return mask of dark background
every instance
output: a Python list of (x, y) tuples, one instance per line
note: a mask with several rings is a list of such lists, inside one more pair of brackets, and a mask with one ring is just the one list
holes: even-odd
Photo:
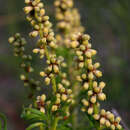
[[(104, 74), (103, 78), (107, 85), (105, 89), (107, 96), (107, 101), (102, 105), (110, 110), (114, 108), (121, 116), (126, 125), (126, 126), (130, 127), (130, 42), (130, 7), (129, 9), (130, 1), (128, 0), (75, 0), (76, 7), (78, 7), (81, 14), (82, 22), (86, 29), (86, 32), (90, 34), (92, 38), (92, 42), (93, 46), (98, 52), (98, 59), (101, 63), (101, 67)], [(16, 58), (12, 54), (12, 50), (8, 42), (8, 37), (13, 34), (20, 31), (22, 35), (27, 35), (31, 29), (29, 25), (25, 20), (24, 14), (22, 10), (24, 6), (24, 0), (0, 0), (0, 112), (4, 112), (7, 117), (8, 121), (8, 130), (23, 130), (25, 126), (23, 121), (20, 117), (20, 112), (21, 114), (23, 104), (25, 104), (26, 93), (22, 83), (19, 79), (20, 70), (18, 67), (18, 62)], [(55, 23), (54, 15), (52, 6), (53, 0), (45, 0), (47, 12), (50, 16), (52, 22)]]

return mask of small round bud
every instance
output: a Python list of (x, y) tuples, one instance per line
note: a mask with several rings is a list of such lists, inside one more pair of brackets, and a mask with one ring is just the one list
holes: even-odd
[(102, 72), (98, 70), (96, 70), (95, 72), (94, 70), (94, 74), (98, 77), (102, 77)]
[(33, 53), (35, 53), (35, 54), (39, 53), (39, 49), (35, 48), (37, 49), (33, 49)]
[(40, 109), (40, 112), (45, 113), (45, 110), (42, 106)]
[(90, 116), (93, 112), (93, 109), (94, 108), (90, 107), (88, 109), (88, 113)]
[(58, 110), (58, 106), (57, 105), (53, 105), (52, 108), (52, 110), (53, 112)]
[(104, 116), (106, 115), (106, 111), (103, 109), (101, 109), (101, 115)]
[(98, 95), (98, 99), (102, 101), (104, 101), (106, 99), (106, 95), (103, 93), (99, 93)]
[(105, 124), (106, 120), (103, 116), (100, 120), (100, 124), (103, 125)]
[(100, 116), (99, 114), (94, 114), (93, 116), (95, 120), (99, 120)]
[(13, 43), (15, 40), (15, 38), (14, 37), (10, 37), (8, 40), (9, 43)]
[(86, 81), (83, 85), (83, 87), (86, 91), (87, 89), (88, 91), (89, 85)]
[(46, 99), (46, 95), (43, 94), (41, 97), (41, 101), (45, 101)]
[(96, 96), (92, 96), (90, 100), (93, 104), (96, 103)]
[(21, 75), (20, 78), (21, 80), (25, 80), (26, 79), (25, 75)]
[(33, 10), (33, 7), (31, 6), (28, 6), (24, 7), (24, 11), (27, 15), (28, 14)]
[(72, 41), (71, 43), (71, 47), (74, 48), (75, 48), (80, 44), (76, 41)]
[(108, 120), (107, 119), (105, 123), (106, 127), (110, 127), (111, 125), (110, 121)]
[(40, 76), (44, 77), (45, 76), (46, 76), (45, 72), (40, 72)]
[(62, 94), (61, 100), (62, 99), (64, 101), (68, 100), (67, 99), (67, 95), (66, 94)]
[(58, 73), (59, 71), (59, 67), (56, 65), (54, 65), (53, 68), (55, 73)]
[(49, 85), (51, 80), (50, 78), (46, 77), (45, 80), (46, 85)]

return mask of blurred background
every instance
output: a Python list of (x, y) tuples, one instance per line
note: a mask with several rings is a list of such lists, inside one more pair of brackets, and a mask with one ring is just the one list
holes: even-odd
[[(128, 0), (94, 0), (96, 1), (88, 0), (75, 0), (76, 7), (78, 7), (81, 14), (82, 22), (86, 29), (86, 32), (90, 34), (92, 38), (92, 42), (93, 46), (98, 52), (98, 61), (100, 61), (102, 66), (101, 68), (104, 74), (103, 79), (107, 84), (105, 90), (107, 94), (107, 101), (102, 105), (109, 109), (115, 109), (121, 116), (126, 125), (126, 126), (130, 128), (130, 42), (130, 7), (129, 9), (130, 1)], [(25, 17), (22, 9), (24, 6), (24, 0), (0, 0), (0, 112), (4, 113), (7, 117), (8, 125), (9, 130), (25, 130), (25, 125), (23, 121), (20, 117), (22, 111), (22, 107), (25, 102), (26, 97), (26, 93), (22, 83), (19, 79), (20, 70), (18, 66), (18, 62), (16, 58), (12, 54), (12, 50), (8, 42), (8, 37), (14, 33), (19, 32), (26, 37), (28, 33), (31, 29), (28, 23), (29, 22), (25, 22)], [(48, 13), (51, 17), (51, 21), (55, 22), (54, 15), (54, 8), (52, 8), (54, 0), (45, 1)]]

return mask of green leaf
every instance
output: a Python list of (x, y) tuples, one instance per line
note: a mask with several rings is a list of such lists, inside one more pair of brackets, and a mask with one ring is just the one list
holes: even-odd
[(45, 126), (43, 123), (39, 122), (32, 124), (27, 128), (25, 129), (28, 130), (32, 130), (33, 128), (38, 127)]

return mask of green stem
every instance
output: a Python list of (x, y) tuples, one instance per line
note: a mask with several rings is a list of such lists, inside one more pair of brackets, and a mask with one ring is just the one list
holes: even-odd
[[(57, 90), (56, 85), (56, 81), (55, 77), (53, 77), (51, 78), (52, 82), (53, 93), (55, 94), (56, 92), (56, 88)], [(44, 45), (45, 53), (47, 60), (51, 61), (50, 60), (50, 57), (48, 49), (45, 43)], [(43, 38), (43, 34), (42, 29), (39, 33), (40, 35), (41, 40)]]
[[(43, 123), (39, 122), (31, 125), (27, 128), (26, 129), (26, 130), (30, 130), (36, 127), (40, 127), (40, 130), (44, 130), (43, 127)], [(42, 126), (42, 127), (41, 128), (41, 126)]]
[(49, 130), (56, 130), (58, 122), (60, 118), (58, 118), (58, 117), (54, 119), (52, 123), (52, 125)]
[[(0, 113), (0, 117), (4, 122), (4, 128), (3, 126), (4, 129), (2, 130), (7, 130), (7, 123), (6, 118), (4, 114)], [(0, 129), (2, 127), (2, 123), (0, 121)]]

